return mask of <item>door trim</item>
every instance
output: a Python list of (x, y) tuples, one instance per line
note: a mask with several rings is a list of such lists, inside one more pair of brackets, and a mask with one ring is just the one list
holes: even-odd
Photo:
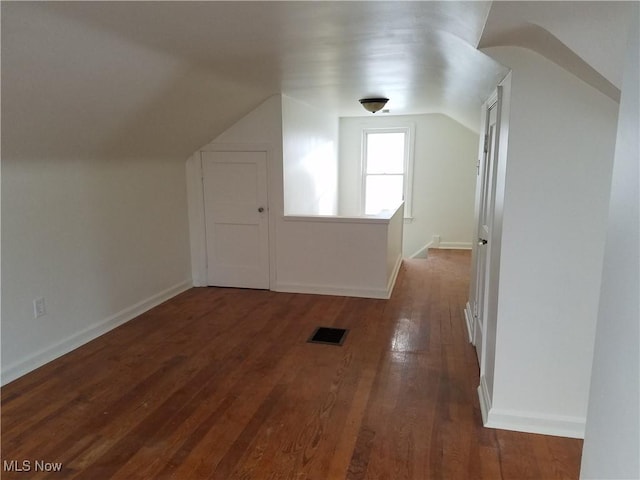
[(472, 309), (469, 301), (467, 301), (464, 311), (465, 321), (467, 327), (467, 331), (469, 340), (469, 342), (473, 344), (474, 339), (473, 334), (474, 336), (474, 319)]
[[(498, 86), (492, 94), (482, 106), (481, 127), (481, 134), (478, 151), (477, 175), (474, 214), (474, 240), (472, 250), (472, 264), (470, 282), (469, 301), (465, 310), (465, 316), (471, 343), (475, 346), (481, 376), (484, 374), (485, 353), (489, 296), (491, 271), (491, 262), (493, 250), (494, 222), (498, 154), (499, 150), (502, 97), (502, 87)], [(490, 127), (492, 112), (495, 112), (495, 128), (492, 140)], [(478, 241), (480, 237), (486, 238), (485, 246), (480, 247)], [(488, 218), (480, 218), (484, 207), (488, 213)], [(482, 262), (484, 271), (479, 271)], [(483, 253), (480, 248), (485, 249)]]
[[(487, 266), (486, 308), (483, 325), (484, 333), (483, 337), (484, 341), (479, 379), (482, 383), (482, 388), (478, 390), (479, 401), (483, 403), (486, 410), (483, 420), (484, 426), (492, 426), (492, 417), (496, 407), (492, 404), (494, 391), (495, 377), (498, 317), (499, 307), (498, 289), (500, 280), (501, 251), (505, 197), (505, 187), (508, 158), (508, 149), (510, 120), (511, 72), (498, 85), (500, 93), (496, 124), (496, 149), (494, 183), (490, 207), (492, 211), (491, 237), (489, 241), (489, 247)], [(472, 284), (470, 292), (470, 304), (476, 287)]]
[[(267, 143), (222, 143), (218, 144), (209, 144), (199, 150), (187, 159), (186, 166), (187, 199), (191, 253), (191, 266), (193, 283), (195, 287), (207, 287), (207, 264), (205, 220), (202, 165), (201, 157), (202, 152), (262, 152), (266, 153), (268, 192), (273, 192), (274, 183), (273, 170), (274, 147)], [(274, 201), (274, 195), (268, 194), (269, 220), (268, 235), (269, 247), (269, 289), (272, 290), (276, 284), (276, 219), (280, 214)]]
[(474, 223), (473, 232), (471, 268), (470, 277), (469, 300), (466, 306), (465, 315), (470, 342), (475, 346), (476, 331), (475, 333), (476, 323), (475, 315), (477, 302), (476, 294), (477, 266), (477, 261), (478, 249), (477, 240), (479, 236), (480, 222), (480, 210), (483, 179), (481, 173), (482, 162), (485, 155), (484, 148), (485, 136), (487, 132), (488, 114), (490, 109), (494, 106), (499, 107), (498, 103), (500, 99), (500, 87), (498, 87), (482, 105), (481, 110), (480, 136), (477, 157), (477, 173), (475, 190), (474, 209)]

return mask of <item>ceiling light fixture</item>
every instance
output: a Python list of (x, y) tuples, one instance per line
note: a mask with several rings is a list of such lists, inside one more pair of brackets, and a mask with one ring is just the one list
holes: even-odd
[(365, 98), (358, 100), (366, 110), (372, 113), (375, 113), (383, 108), (389, 99), (387, 98)]

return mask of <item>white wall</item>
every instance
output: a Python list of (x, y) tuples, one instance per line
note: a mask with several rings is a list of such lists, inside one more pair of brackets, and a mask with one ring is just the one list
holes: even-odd
[(437, 114), (422, 115), (340, 118), (339, 210), (342, 215), (357, 215), (361, 213), (361, 148), (363, 128), (380, 128), (411, 124), (415, 126), (414, 152), (415, 158), (413, 177), (412, 221), (404, 225), (403, 252), (406, 257), (419, 253), (432, 239), (433, 235), (441, 235), (441, 246), (470, 248), (473, 226), (474, 191), (475, 187), (478, 135), (445, 115)]
[[(185, 178), (182, 162), (171, 159), (83, 159), (75, 160), (53, 159), (14, 160), (2, 158), (2, 382), (7, 382), (65, 353), (190, 286), (189, 273), (189, 250), (187, 230)], [(47, 315), (34, 320), (32, 301), (39, 296), (45, 299)]]
[(279, 291), (354, 296), (372, 298), (389, 298), (402, 260), (401, 249), (403, 207), (393, 211), (366, 218), (360, 217), (353, 218), (330, 216), (285, 217), (279, 229), (279, 251), (287, 252), (278, 259), (277, 283), (275, 289)]
[[(273, 95), (266, 99), (218, 136), (208, 145), (231, 144), (242, 144), (249, 143), (270, 145), (277, 152), (281, 151), (282, 138), (281, 115), (281, 95)], [(206, 149), (205, 145), (202, 149)]]
[[(276, 95), (272, 96), (201, 150), (263, 149), (268, 150), (270, 251), (270, 288), (274, 290), (381, 297), (387, 296), (400, 264), (398, 254), (402, 232), (397, 219), (349, 219), (315, 215), (294, 218), (284, 216), (283, 148), (289, 148), (290, 162), (294, 168), (305, 153), (327, 144), (337, 123), (328, 118), (313, 118), (315, 111), (309, 111), (306, 105)], [(187, 172), (189, 180), (189, 210), (194, 284), (206, 285), (206, 253), (203, 242), (204, 232), (202, 209), (203, 201), (200, 183), (199, 156), (196, 152), (187, 162)], [(389, 272), (390, 256), (396, 261), (395, 270)], [(291, 139), (282, 129), (287, 124)], [(302, 125), (297, 127), (290, 124), (295, 121)], [(286, 121), (283, 117), (284, 110), (288, 111)], [(312, 118), (304, 118), (308, 113)]]
[(639, 168), (640, 148), (639, 93), (638, 86), (640, 82), (638, 9), (636, 4), (633, 17), (634, 23), (627, 53), (627, 61), (623, 80), (613, 176), (604, 264), (585, 439), (583, 449), (581, 479), (640, 479), (640, 277), (640, 211), (640, 173)]
[(605, 229), (615, 135), (617, 104), (538, 54), (521, 48), (502, 47), (485, 49), (490, 56), (512, 69), (508, 147), (502, 225), (498, 302), (496, 325), (494, 387), (488, 395), (491, 401), (488, 426), (579, 437), (583, 435), (586, 412), (605, 235)]
[[(280, 95), (272, 95), (200, 150), (261, 150), (267, 153), (269, 218), (270, 284), (275, 286), (277, 265), (275, 263), (278, 241), (277, 236), (278, 226), (283, 214), (282, 107), (282, 99)], [(194, 285), (203, 286), (207, 284), (204, 215), (204, 203), (201, 179), (201, 163), (199, 151), (187, 160), (186, 168), (187, 176), (188, 200), (192, 274)]]
[(286, 96), (282, 96), (283, 165), (284, 173), (284, 210), (286, 215), (337, 215), (338, 150), (338, 118)]

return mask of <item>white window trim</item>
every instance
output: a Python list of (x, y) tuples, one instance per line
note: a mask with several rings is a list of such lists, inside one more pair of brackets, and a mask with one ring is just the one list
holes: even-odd
[(363, 127), (361, 138), (361, 158), (360, 173), (361, 181), (360, 210), (363, 215), (365, 211), (366, 187), (367, 135), (370, 133), (396, 133), (400, 132), (405, 133), (405, 145), (404, 174), (403, 190), (404, 202), (404, 219), (409, 221), (413, 219), (412, 212), (413, 171), (414, 169), (414, 149), (415, 127), (414, 123), (404, 123), (394, 127), (375, 128), (373, 127)]

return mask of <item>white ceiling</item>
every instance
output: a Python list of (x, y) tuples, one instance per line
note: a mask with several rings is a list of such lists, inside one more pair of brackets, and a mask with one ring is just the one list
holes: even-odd
[(625, 48), (632, 4), (637, 2), (591, 1), (587, 2), (565, 1), (548, 2), (530, 1), (518, 1), (516, 2), (495, 2), (492, 6), (479, 44), (480, 48), (508, 45), (524, 47), (535, 51), (555, 62), (614, 100), (619, 101)]
[[(2, 2), (2, 156), (21, 158), (41, 157), (162, 156), (185, 158), (271, 95), (282, 93), (340, 116), (367, 115), (357, 100), (370, 95), (389, 97), (391, 114), (444, 113), (473, 129), (478, 129), (479, 106), (508, 70), (477, 50), (486, 21), (494, 37), (532, 17), (561, 31), (558, 18), (544, 13), (548, 2), (514, 2), (539, 4), (520, 9), (508, 5), (513, 2), (386, 2), (317, 2)], [(606, 73), (617, 68), (598, 61), (602, 54), (589, 59)], [(568, 33), (568, 42), (585, 34)], [(590, 50), (576, 41), (576, 49)], [(586, 13), (582, 22), (593, 21)]]
[(541, 27), (554, 35), (560, 41), (619, 89), (621, 85), (622, 69), (627, 38), (628, 20), (632, 13), (631, 4), (638, 2), (622, 1), (552, 1), (548, 2), (532, 1), (518, 1), (514, 2), (494, 2), (480, 43), (481, 47), (485, 46), (518, 43), (517, 33), (533, 25)]
[[(476, 51), (491, 2), (212, 2), (110, 3), (97, 4), (84, 3), (50, 7), (71, 18), (117, 34), (127, 39), (219, 73), (230, 80), (263, 86), (344, 115), (364, 114), (357, 100), (366, 95), (382, 95), (391, 98), (388, 106), (395, 113), (416, 113), (441, 107), (442, 98), (472, 100), (482, 100), (504, 72), (497, 63)], [(475, 111), (471, 124), (477, 123)]]

